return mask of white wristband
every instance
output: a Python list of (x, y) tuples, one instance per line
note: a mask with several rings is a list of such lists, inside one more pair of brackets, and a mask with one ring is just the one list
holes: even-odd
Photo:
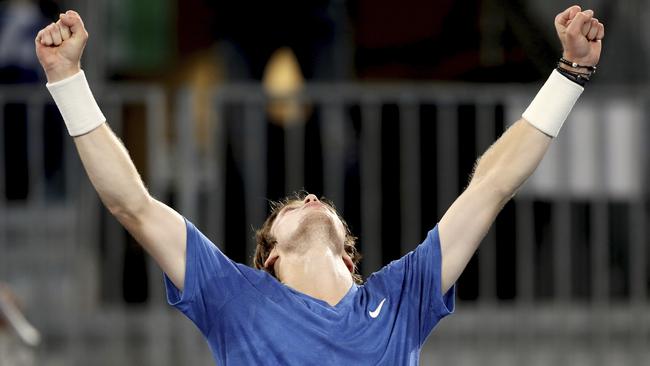
[(56, 104), (66, 124), (68, 131), (71, 136), (78, 136), (90, 132), (105, 122), (106, 119), (101, 111), (94, 98), (84, 74), (83, 70), (74, 75), (65, 79), (52, 83), (47, 83), (46, 85)]
[(550, 76), (529, 106), (521, 116), (542, 132), (552, 137), (556, 137), (574, 105), (582, 93), (584, 89), (583, 87), (561, 75), (557, 70), (553, 70)]

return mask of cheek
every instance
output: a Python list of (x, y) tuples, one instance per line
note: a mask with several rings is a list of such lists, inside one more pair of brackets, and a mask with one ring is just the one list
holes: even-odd
[(346, 231), (344, 226), (339, 217), (335, 215), (333, 215), (334, 222), (336, 222), (337, 231), (342, 238), (345, 239), (346, 235)]
[(276, 239), (281, 244), (285, 238), (290, 237), (291, 232), (295, 229), (296, 223), (290, 218), (284, 217), (283, 219), (275, 223), (272, 228), (271, 233)]

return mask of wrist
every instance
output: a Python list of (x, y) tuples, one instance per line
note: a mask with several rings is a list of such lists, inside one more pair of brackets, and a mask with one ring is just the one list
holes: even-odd
[(584, 68), (577, 67), (573, 67), (560, 62), (558, 64), (558, 68), (574, 73), (577, 73), (584, 72)]
[(549, 136), (554, 137), (558, 134), (562, 126), (574, 105), (583, 91), (583, 87), (561, 75), (557, 70), (554, 70), (546, 82), (522, 116), (525, 119), (532, 125), (542, 132)]
[(51, 82), (46, 85), (60, 111), (69, 133), (72, 137), (82, 135), (91, 131), (103, 124), (106, 120), (95, 100), (89, 87), (83, 71), (79, 70), (76, 74), (55, 82)]
[(567, 60), (564, 56), (558, 61), (556, 70), (568, 79), (578, 84), (583, 87), (589, 82), (592, 76), (596, 73), (597, 67), (589, 65), (583, 65), (573, 61)]
[(81, 70), (80, 65), (72, 65), (65, 67), (59, 67), (45, 70), (46, 77), (48, 83), (54, 83), (68, 78), (79, 73)]
[(576, 56), (569, 53), (565, 52), (563, 52), (562, 57), (567, 60), (574, 63), (585, 66), (593, 67), (597, 66), (598, 60), (594, 60), (593, 57), (585, 58), (576, 57)]

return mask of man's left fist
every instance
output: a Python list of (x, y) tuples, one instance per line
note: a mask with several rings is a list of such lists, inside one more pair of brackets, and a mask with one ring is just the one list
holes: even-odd
[(582, 11), (580, 6), (574, 5), (556, 16), (555, 21), (555, 26), (564, 50), (563, 57), (569, 61), (573, 62), (586, 66), (593, 66), (597, 65), (600, 58), (602, 44), (601, 41), (604, 37), (604, 25), (595, 18), (593, 10), (588, 10)]

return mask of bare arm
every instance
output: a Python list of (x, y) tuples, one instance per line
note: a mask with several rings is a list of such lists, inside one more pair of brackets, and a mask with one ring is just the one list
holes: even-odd
[[(134, 237), (153, 257), (179, 289), (183, 289), (185, 266), (186, 233), (184, 219), (173, 210), (150, 196), (143, 183), (125, 148), (105, 122), (87, 133), (74, 137), (74, 141), (85, 169), (94, 187), (107, 208)], [(88, 35), (77, 12), (69, 11), (61, 16), (59, 22), (52, 24), (40, 31), (35, 41), (37, 55), (51, 83), (67, 78), (80, 72), (80, 60)]]
[(479, 159), (472, 179), (468, 187), (446, 212), (439, 224), (439, 231), (443, 261), (442, 266), (442, 281), (445, 292), (455, 283), (481, 242), (501, 209), (536, 168), (550, 145), (551, 138), (532, 126), (526, 120), (521, 119), (505, 132), (501, 138)]
[(104, 124), (89, 133), (73, 138), (85, 169), (94, 187), (107, 208), (157, 262), (177, 287), (182, 290), (184, 281), (186, 230), (184, 221), (181, 215), (149, 195), (125, 148), (108, 126)]
[[(451, 206), (442, 218), (439, 224), (442, 256), (442, 288), (445, 292), (455, 283), (480, 244), (501, 209), (537, 167), (551, 143), (551, 138), (522, 118), (510, 127), (479, 160), (469, 186)], [(572, 6), (557, 16), (555, 20), (556, 29), (564, 48), (564, 57), (582, 65), (596, 65), (600, 57), (601, 41), (604, 35), (604, 26), (594, 18), (591, 10), (583, 11), (577, 6)]]

